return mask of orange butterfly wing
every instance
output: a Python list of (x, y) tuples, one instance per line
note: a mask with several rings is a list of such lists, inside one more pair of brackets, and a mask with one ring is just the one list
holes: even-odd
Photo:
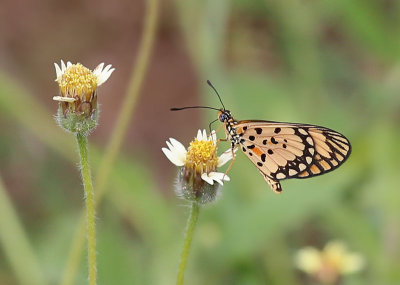
[(233, 125), (237, 133), (240, 137), (240, 146), (242, 150), (258, 169), (266, 181), (276, 193), (280, 193), (282, 189), (279, 181), (284, 179), (293, 178), (306, 178), (322, 174), (330, 171), (336, 168), (344, 162), (350, 154), (351, 148), (349, 141), (341, 134), (327, 128), (311, 125), (303, 124), (285, 123), (269, 121), (239, 121)]

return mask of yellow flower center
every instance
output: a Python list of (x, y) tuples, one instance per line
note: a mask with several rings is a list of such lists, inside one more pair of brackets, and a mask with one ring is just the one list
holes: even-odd
[(196, 169), (196, 172), (201, 173), (205, 172), (208, 173), (216, 170), (218, 164), (217, 149), (216, 145), (211, 141), (200, 141), (196, 139), (191, 142), (187, 153), (185, 166), (191, 168)]
[(89, 101), (92, 95), (96, 91), (97, 85), (97, 76), (93, 74), (91, 70), (78, 63), (67, 68), (65, 71), (57, 80), (63, 97), (69, 97), (73, 98), (77, 95), (83, 101)]

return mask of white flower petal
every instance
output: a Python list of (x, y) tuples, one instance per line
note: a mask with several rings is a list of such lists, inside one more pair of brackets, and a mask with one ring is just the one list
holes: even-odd
[(187, 153), (186, 149), (183, 144), (176, 140), (177, 139), (171, 138), (170, 139), (170, 140), (172, 144), (179, 152), (184, 153), (185, 157)]
[(53, 100), (57, 101), (66, 102), (73, 102), (77, 99), (69, 97), (54, 96), (53, 99)]
[(223, 185), (223, 183), (222, 179), (219, 178), (222, 178), (218, 175), (214, 175), (218, 173), (214, 172), (210, 172), (208, 175), (208, 176), (221, 185)]
[(111, 68), (112, 66), (111, 64), (107, 65), (103, 70), (104, 63), (100, 63), (95, 69), (93, 72), (97, 77), (97, 81), (98, 86), (102, 85), (105, 81), (106, 82), (111, 75), (115, 69), (116, 68)]
[(103, 73), (107, 73), (110, 69), (111, 70), (112, 65), (110, 64), (109, 64), (104, 68)]
[(168, 147), (171, 151), (174, 149), (173, 145), (168, 141), (166, 141), (166, 143)]
[(57, 81), (60, 76), (62, 76), (63, 73), (57, 63), (54, 63), (54, 64), (56, 71), (56, 80), (54, 81)]
[[(220, 167), (224, 165), (230, 160), (233, 158), (232, 149), (228, 149), (228, 150), (221, 154), (218, 158), (218, 165), (216, 166)], [(234, 149), (234, 154), (237, 150), (238, 149)]]
[(217, 140), (216, 134), (215, 130), (212, 130), (210, 136), (209, 140), (211, 141), (215, 144)]
[(208, 183), (208, 184), (213, 185), (214, 183), (213, 179), (209, 177), (207, 173), (203, 173), (201, 176), (202, 179)]
[(199, 129), (196, 137), (198, 141), (201, 141), (202, 139), (202, 133), (200, 129)]
[(109, 71), (105, 72), (102, 73), (98, 81), (98, 82), (99, 87), (101, 85), (105, 82), (106, 82), (113, 72), (114, 70), (115, 72), (115, 68), (110, 69)]
[(167, 145), (173, 156), (179, 161), (184, 163), (186, 158), (187, 151), (186, 150), (182, 144), (176, 140), (172, 138), (170, 138), (171, 142), (167, 141), (166, 142)]
[(217, 172), (211, 172), (207, 175), (210, 177), (214, 180), (217, 181), (217, 180), (224, 181), (230, 181), (230, 179), (225, 173)]
[(162, 148), (163, 153), (164, 153), (171, 162), (177, 166), (183, 166), (185, 162), (180, 159), (180, 157), (177, 157), (174, 152), (166, 148)]
[(187, 151), (186, 150), (184, 146), (178, 141), (172, 138), (170, 138), (171, 144), (167, 143), (170, 149), (174, 154), (177, 157), (182, 161), (185, 162), (186, 160)]
[(66, 69), (66, 68), (65, 64), (63, 60), (61, 60), (61, 70), (63, 73)]
[(73, 64), (69, 61), (68, 60), (66, 67), (67, 68), (71, 67)]
[(93, 74), (97, 76), (97, 77), (101, 74), (104, 64), (105, 63), (101, 63), (93, 70)]
[(203, 141), (208, 141), (208, 139), (207, 134), (205, 129), (203, 129)]

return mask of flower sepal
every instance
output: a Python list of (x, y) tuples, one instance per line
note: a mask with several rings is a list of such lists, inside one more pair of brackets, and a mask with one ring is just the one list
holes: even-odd
[(216, 183), (210, 184), (203, 179), (200, 174), (194, 171), (185, 167), (181, 167), (178, 173), (177, 181), (176, 186), (176, 194), (182, 198), (186, 200), (196, 202), (200, 204), (207, 204), (215, 201), (219, 199), (220, 193), (220, 184)]
[(74, 133), (81, 133), (87, 135), (93, 130), (95, 129), (98, 123), (98, 110), (92, 111), (90, 113), (86, 112), (72, 112), (68, 111), (64, 112), (64, 110), (61, 105), (65, 102), (61, 102), (57, 112), (56, 119), (60, 127), (69, 132)]

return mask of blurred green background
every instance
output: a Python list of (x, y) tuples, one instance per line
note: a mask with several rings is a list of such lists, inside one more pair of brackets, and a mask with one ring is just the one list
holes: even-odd
[[(219, 101), (204, 81), (209, 78), (218, 89), (226, 106), (237, 119), (259, 119), (317, 124), (340, 131), (350, 139), (354, 150), (348, 161), (337, 171), (311, 179), (283, 181), (283, 195), (275, 195), (249, 160), (239, 153), (219, 201), (201, 210), (185, 278), (187, 284), (318, 284), (294, 267), (293, 255), (299, 249), (309, 245), (321, 248), (330, 240), (337, 239), (346, 243), (350, 249), (363, 255), (366, 261), (364, 271), (341, 279), (341, 284), (400, 284), (400, 193), (399, 189), (400, 133), (400, 2), (391, 0), (283, 1), (252, 0), (192, 1), (177, 0), (160, 2), (157, 32), (149, 64), (122, 148), (107, 180), (106, 194), (97, 212), (99, 284), (174, 284), (188, 211), (188, 204), (174, 196), (174, 181), (177, 170), (160, 151), (168, 138), (173, 137), (187, 145), (200, 128), (207, 128), (209, 122), (216, 118), (216, 113), (205, 109), (170, 113), (169, 107), (202, 104), (219, 107)], [(111, 63), (117, 70), (98, 92), (101, 109), (99, 126), (90, 137), (90, 156), (94, 178), (112, 132), (128, 88), (131, 71), (135, 66), (145, 20), (147, 1), (15, 1), (5, 0), (0, 3), (0, 174), (0, 285), (29, 284), (60, 284), (65, 275), (72, 243), (84, 204), (82, 187), (77, 167), (78, 159), (74, 137), (57, 127), (53, 117), (58, 107), (51, 97), (58, 93), (53, 62), (70, 60), (93, 68), (100, 62)], [(85, 250), (79, 262), (75, 284), (88, 284)], [(14, 226), (19, 222), (8, 216), (14, 209), (23, 229)], [(230, 147), (228, 143), (220, 143), (220, 152)]]

